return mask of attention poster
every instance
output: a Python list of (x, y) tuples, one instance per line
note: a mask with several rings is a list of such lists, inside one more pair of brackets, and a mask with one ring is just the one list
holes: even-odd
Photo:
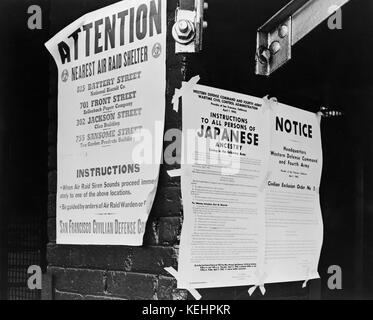
[[(58, 66), (58, 152), (57, 219), (57, 244), (130, 245), (141, 246), (148, 216), (151, 209), (158, 181), (163, 137), (165, 106), (166, 62), (166, 0), (146, 0), (142, 1), (126, 0), (87, 14), (63, 29), (45, 44)], [(152, 149), (151, 158), (142, 156), (142, 149)]]

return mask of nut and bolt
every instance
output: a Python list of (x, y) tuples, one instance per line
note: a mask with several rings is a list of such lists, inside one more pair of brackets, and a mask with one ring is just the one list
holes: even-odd
[(195, 29), (194, 24), (187, 20), (179, 20), (174, 26), (172, 31), (174, 39), (178, 42), (182, 44), (187, 44), (189, 43), (194, 39), (195, 35)]
[(262, 63), (269, 63), (269, 61), (271, 57), (271, 53), (269, 49), (263, 47), (259, 49), (259, 55), (258, 53), (259, 61)]
[(272, 42), (269, 48), (263, 47), (260, 48), (258, 52), (258, 57), (260, 62), (264, 64), (266, 64), (270, 63), (271, 58), (275, 55), (281, 50), (281, 46), (279, 42), (277, 41), (273, 41), (275, 42)]
[(189, 26), (188, 27), (188, 22), (186, 20), (182, 20), (178, 22), (178, 29), (183, 33), (184, 33), (188, 32)]

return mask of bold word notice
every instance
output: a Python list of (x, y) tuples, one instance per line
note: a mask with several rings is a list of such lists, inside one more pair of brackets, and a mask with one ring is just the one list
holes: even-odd
[(199, 85), (195, 85), (183, 94), (183, 147), (181, 179), (184, 214), (184, 222), (181, 236), (178, 286), (183, 289), (254, 285), (275, 282), (308, 280), (318, 277), (317, 268), (321, 250), (323, 229), (319, 199), (319, 189), (322, 166), (320, 123), (315, 114), (277, 103), (270, 108), (262, 99)]

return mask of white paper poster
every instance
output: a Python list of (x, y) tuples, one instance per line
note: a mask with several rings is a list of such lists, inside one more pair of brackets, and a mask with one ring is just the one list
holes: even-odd
[(271, 115), (271, 145), (268, 178), (265, 191), (266, 233), (265, 261), (266, 265), (267, 283), (276, 282), (309, 280), (319, 277), (317, 270), (323, 239), (323, 225), (319, 197), (319, 191), (322, 169), (322, 147), (321, 142), (320, 119), (316, 114), (278, 103), (273, 105)]
[(183, 159), (181, 180), (184, 214), (179, 261), (179, 276), (178, 287), (183, 288), (203, 288), (247, 285), (256, 282), (258, 267), (263, 267), (263, 253), (259, 251), (264, 247), (264, 194), (261, 187), (264, 181), (267, 165), (266, 161), (269, 148), (268, 112), (263, 112), (262, 107), (263, 100), (248, 96), (203, 86), (197, 85), (183, 96)]
[[(58, 152), (57, 221), (57, 244), (142, 245), (146, 222), (151, 208), (158, 180), (162, 146), (165, 108), (166, 56), (166, 0), (126, 0), (87, 14), (73, 22), (45, 44), (57, 64), (59, 77), (58, 90)], [(152, 159), (141, 158), (141, 149), (151, 150)], [(140, 140), (145, 136), (152, 138)]]
[(183, 91), (183, 149), (181, 171), (181, 180), (184, 214), (179, 257), (178, 288), (192, 289), (216, 287), (254, 285), (287, 281), (308, 280), (318, 277), (317, 269), (322, 243), (323, 231), (319, 197), (319, 189), (322, 166), (322, 156), (320, 122), (315, 114), (267, 100), (199, 85), (194, 85)]

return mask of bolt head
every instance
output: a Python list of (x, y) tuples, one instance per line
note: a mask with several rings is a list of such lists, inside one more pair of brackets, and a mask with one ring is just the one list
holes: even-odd
[(281, 46), (279, 42), (278, 41), (274, 41), (270, 46), (270, 50), (273, 55), (274, 55), (280, 51), (281, 50)]
[(174, 25), (172, 33), (175, 40), (180, 43), (185, 44), (189, 43), (194, 40), (195, 34), (195, 28), (193, 24), (190, 21), (186, 20), (180, 20)]
[(285, 38), (288, 34), (289, 33), (289, 29), (288, 26), (284, 25), (282, 25), (279, 29), (278, 33), (281, 38)]
[(179, 32), (180, 30), (183, 34), (184, 33), (188, 32), (189, 26), (187, 21), (185, 20), (181, 20), (178, 22), (178, 26)]

